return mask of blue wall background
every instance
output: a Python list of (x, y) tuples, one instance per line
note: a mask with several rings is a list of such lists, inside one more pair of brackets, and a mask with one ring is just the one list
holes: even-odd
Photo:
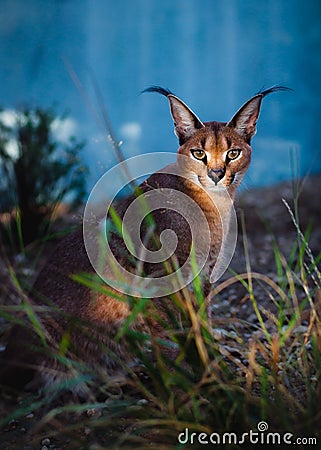
[(0, 74), (1, 88), (0, 105), (5, 109), (13, 109), (22, 105), (43, 106), (57, 105), (60, 112), (68, 110), (75, 126), (74, 131), (78, 137), (87, 139), (85, 161), (90, 165), (91, 173), (88, 183), (89, 190), (101, 174), (115, 163), (116, 159), (92, 113), (71, 78), (66, 66), (66, 61), (72, 66), (95, 110), (99, 113), (90, 74), (94, 73), (104, 97), (104, 102), (117, 135), (124, 142), (123, 149), (126, 157), (152, 151), (176, 151), (177, 146), (166, 99), (151, 94), (139, 96), (140, 91), (149, 85), (158, 84), (169, 88), (180, 97), (204, 120), (228, 120), (245, 101), (263, 87), (280, 84), (293, 88), (295, 93), (281, 93), (267, 97), (264, 101), (257, 134), (253, 141), (253, 163), (245, 181), (247, 187), (266, 185), (291, 177), (290, 152), (299, 163), (301, 174), (321, 172), (320, 144), (321, 90), (321, 2), (317, 0), (161, 0), (27, 0), (1, 0), (0, 27)]

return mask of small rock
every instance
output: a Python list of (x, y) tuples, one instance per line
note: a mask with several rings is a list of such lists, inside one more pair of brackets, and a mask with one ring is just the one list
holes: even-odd
[(18, 425), (18, 421), (14, 419), (9, 422), (9, 426), (13, 429), (16, 429)]
[(258, 320), (257, 315), (254, 313), (253, 313), (246, 319), (250, 322), (257, 322)]
[(227, 336), (227, 332), (224, 329), (218, 328), (214, 329), (213, 330), (213, 336), (215, 340), (221, 340), (226, 334)]
[(306, 333), (308, 329), (308, 327), (303, 325), (300, 325), (298, 326), (293, 330), (297, 333)]
[(101, 411), (96, 409), (97, 408), (91, 408), (86, 411), (87, 416), (90, 417), (96, 418), (101, 417), (102, 413)]
[[(43, 446), (47, 446), (50, 445), (50, 441), (51, 442), (49, 438), (45, 438), (41, 441), (41, 445)], [(46, 449), (41, 449), (44, 450)]]

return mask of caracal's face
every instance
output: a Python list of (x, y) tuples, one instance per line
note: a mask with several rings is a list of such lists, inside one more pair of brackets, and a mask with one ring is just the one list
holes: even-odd
[(184, 169), (184, 175), (197, 184), (210, 191), (217, 190), (224, 188), (229, 189), (236, 188), (242, 179), (251, 161), (251, 147), (234, 131), (224, 124), (213, 122), (208, 124), (203, 128), (197, 130), (194, 135), (179, 147), (178, 154), (186, 156), (188, 158), (181, 158)]

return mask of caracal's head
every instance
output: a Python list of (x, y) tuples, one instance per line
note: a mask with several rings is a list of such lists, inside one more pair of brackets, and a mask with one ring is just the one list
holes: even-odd
[(178, 162), (183, 170), (184, 176), (209, 191), (214, 191), (226, 188), (233, 197), (236, 188), (241, 181), (250, 164), (252, 150), (250, 144), (252, 138), (256, 132), (256, 124), (259, 116), (262, 99), (268, 94), (281, 90), (287, 90), (287, 88), (277, 86), (260, 92), (247, 101), (228, 122), (202, 122), (192, 110), (180, 99), (169, 91), (159, 87), (151, 87), (145, 91), (158, 92), (168, 98), (175, 127), (175, 133), (178, 137), (180, 146), (178, 150), (178, 155), (182, 155), (187, 158), (178, 158)]

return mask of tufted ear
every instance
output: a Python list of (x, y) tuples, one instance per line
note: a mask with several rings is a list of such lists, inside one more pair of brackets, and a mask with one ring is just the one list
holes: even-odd
[(177, 97), (171, 94), (167, 97), (169, 101), (170, 105), (171, 115), (172, 115), (175, 127), (175, 133), (179, 140), (180, 145), (187, 141), (197, 130), (205, 126), (190, 108), (181, 100)]
[(179, 144), (181, 145), (185, 142), (199, 129), (205, 126), (196, 115), (182, 100), (177, 97), (170, 91), (163, 88), (157, 86), (153, 86), (142, 92), (156, 92), (161, 94), (167, 97), (170, 105), (170, 109), (171, 113), (174, 123), (175, 128), (174, 130), (179, 140)]
[(260, 92), (245, 103), (233, 117), (228, 123), (227, 126), (232, 128), (248, 143), (250, 143), (251, 139), (256, 133), (256, 125), (260, 112), (262, 100), (265, 96), (271, 93), (279, 91), (290, 91), (291, 89), (285, 87), (279, 86), (275, 86), (271, 88), (264, 91)]

